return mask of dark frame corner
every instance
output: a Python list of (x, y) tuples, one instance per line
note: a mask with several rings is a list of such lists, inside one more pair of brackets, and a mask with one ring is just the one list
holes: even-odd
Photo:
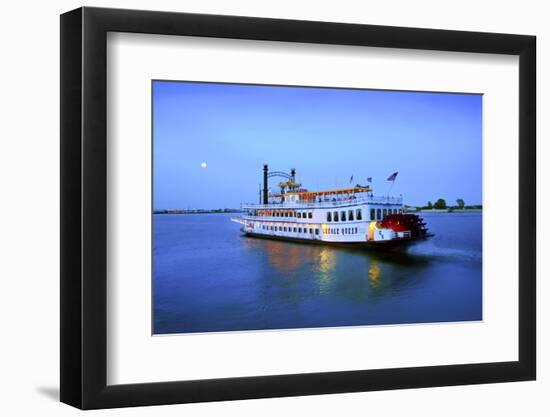
[[(534, 380), (536, 376), (536, 232), (536, 114), (536, 38), (532, 36), (331, 23), (210, 15), (94, 8), (81, 8), (61, 15), (61, 310), (61, 401), (79, 408), (88, 409), (319, 394)], [(520, 171), (519, 186), (521, 227), (519, 235), (519, 361), (508, 362), (286, 375), (107, 386), (106, 324), (106, 185), (106, 36), (109, 31), (332, 44), (519, 55), (519, 149)]]

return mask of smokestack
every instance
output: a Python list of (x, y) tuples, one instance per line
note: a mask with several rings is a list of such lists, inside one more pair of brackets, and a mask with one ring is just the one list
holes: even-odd
[(268, 166), (269, 165), (265, 164), (263, 170), (263, 204), (268, 204)]

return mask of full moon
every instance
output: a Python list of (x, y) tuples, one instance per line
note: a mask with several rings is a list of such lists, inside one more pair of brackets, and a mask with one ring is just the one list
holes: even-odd
[(207, 164), (206, 162), (202, 162), (200, 165), (202, 169), (203, 167), (203, 169), (207, 168)]

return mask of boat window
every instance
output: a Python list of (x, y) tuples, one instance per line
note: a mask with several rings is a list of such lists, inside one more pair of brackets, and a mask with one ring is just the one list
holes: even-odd
[(288, 217), (289, 215), (288, 211), (285, 211), (284, 213), (284, 217)]
[(370, 210), (370, 220), (373, 221), (375, 220), (375, 210), (376, 209), (372, 208)]
[(339, 221), (338, 211), (337, 213), (336, 210), (333, 214), (333, 221), (337, 222), (338, 221)]
[(302, 233), (302, 228), (298, 228), (298, 233)]
[(318, 235), (319, 234), (319, 230), (317, 227), (315, 230), (315, 234)]
[(377, 211), (377, 220), (381, 220), (382, 218), (382, 212), (380, 208), (379, 208), (375, 211)]
[(349, 210), (348, 213), (348, 219), (349, 221), (353, 221), (354, 219), (353, 210)]
[(330, 211), (328, 212), (327, 213), (327, 222), (332, 222), (332, 215)]
[(297, 212), (297, 218), (301, 218), (301, 212)]
[(346, 221), (346, 213), (345, 211), (341, 211), (341, 221)]
[(311, 220), (312, 216), (312, 212), (309, 212), (308, 214), (308, 218), (310, 218)]
[(383, 211), (383, 216), (386, 217), (388, 213), (388, 211), (389, 210), (385, 209)]
[(362, 220), (362, 211), (361, 209), (357, 209), (356, 212), (356, 220)]

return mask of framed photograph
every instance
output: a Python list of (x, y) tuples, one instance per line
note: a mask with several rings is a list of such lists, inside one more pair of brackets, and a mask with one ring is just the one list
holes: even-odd
[(93, 8), (81, 8), (61, 15), (61, 401), (85, 409), (534, 380), (536, 375), (535, 36), (192, 14)]

